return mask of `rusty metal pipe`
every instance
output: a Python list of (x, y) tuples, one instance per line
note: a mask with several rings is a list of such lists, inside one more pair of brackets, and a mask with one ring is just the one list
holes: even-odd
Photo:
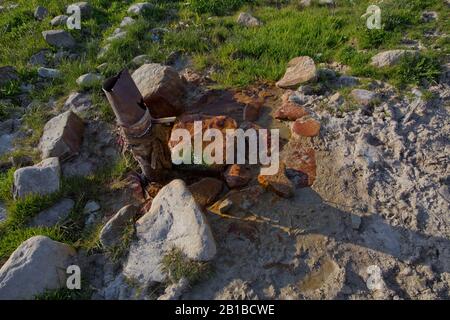
[(175, 121), (176, 117), (172, 117), (159, 119), (153, 119), (148, 108), (145, 104), (142, 95), (133, 80), (126, 68), (116, 76), (108, 79), (103, 83), (103, 90), (108, 99), (116, 117), (120, 130), (121, 134), (134, 157), (140, 165), (142, 172), (149, 181), (158, 181), (163, 179), (165, 174), (172, 166), (170, 152), (168, 148), (168, 142), (171, 128), (164, 125)]

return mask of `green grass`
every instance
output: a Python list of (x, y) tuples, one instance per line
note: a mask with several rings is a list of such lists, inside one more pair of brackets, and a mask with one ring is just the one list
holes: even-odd
[(210, 264), (206, 262), (193, 261), (184, 256), (184, 255), (178, 248), (174, 248), (166, 254), (163, 258), (161, 263), (163, 268), (163, 271), (170, 276), (170, 280), (172, 283), (176, 283), (182, 278), (186, 278), (191, 286), (198, 282), (208, 278), (212, 273), (212, 268)]
[[(61, 190), (53, 194), (45, 196), (31, 195), (23, 199), (14, 200), (11, 193), (14, 169), (10, 169), (7, 173), (0, 175), (0, 200), (6, 203), (8, 212), (6, 221), (0, 223), (0, 262), (8, 257), (17, 247), (22, 242), (32, 236), (41, 234), (46, 235), (56, 240), (64, 242), (92, 251), (99, 249), (98, 240), (99, 226), (95, 226), (91, 229), (84, 229), (84, 219), (83, 208), (88, 200), (95, 199), (102, 193), (107, 192), (110, 184), (124, 176), (129, 169), (129, 165), (125, 158), (116, 163), (87, 177), (78, 177), (63, 179)], [(31, 218), (40, 212), (50, 207), (63, 198), (71, 198), (76, 202), (69, 217), (69, 221), (62, 226), (56, 226), (52, 228), (29, 228), (28, 224)]]

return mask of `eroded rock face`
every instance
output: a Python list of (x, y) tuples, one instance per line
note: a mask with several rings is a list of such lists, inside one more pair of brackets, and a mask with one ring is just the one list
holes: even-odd
[(0, 300), (25, 299), (33, 299), (36, 295), (44, 293), (47, 290), (52, 290), (62, 288), (66, 283), (66, 268), (71, 265), (76, 253), (74, 249), (68, 245), (54, 241), (47, 237), (43, 236), (35, 236), (22, 243), (13, 253), (0, 270)]
[(161, 189), (153, 201), (150, 211), (136, 222), (136, 234), (137, 240), (131, 246), (129, 255), (124, 267), (123, 274), (127, 277), (135, 280), (144, 286), (154, 282), (163, 282), (166, 277), (162, 270), (161, 260), (166, 253), (174, 247), (178, 248), (190, 259), (201, 261), (207, 261), (213, 259), (216, 253), (216, 245), (209, 226), (200, 208), (184, 182), (180, 180), (174, 180)]
[(42, 158), (54, 157), (58, 157), (62, 160), (69, 158), (78, 153), (83, 138), (84, 130), (84, 122), (75, 114), (70, 110), (53, 118), (46, 123), (43, 135), (40, 141), (39, 148), (42, 154)]
[(57, 47), (70, 49), (76, 46), (76, 42), (74, 38), (66, 31), (62, 30), (50, 30), (46, 31), (43, 31), (42, 34), (46, 42), (50, 45)]
[(287, 69), (285, 74), (282, 79), (277, 82), (276, 85), (281, 88), (289, 89), (291, 88), (295, 88), (301, 84), (311, 81), (316, 79), (317, 75), (316, 67), (314, 61), (310, 57), (306, 56), (302, 56), (293, 59), (289, 61)]
[(58, 191), (60, 187), (60, 164), (57, 156), (52, 158), (48, 158), (33, 166), (21, 168), (14, 172), (14, 198), (23, 198), (31, 194), (47, 195)]
[(176, 70), (171, 67), (162, 65), (160, 64), (153, 63), (149, 64), (144, 64), (133, 73), (132, 77), (142, 95), (147, 106), (148, 106), (153, 117), (162, 117), (175, 116), (181, 114), (184, 110), (183, 101), (183, 97), (185, 93), (185, 85)]

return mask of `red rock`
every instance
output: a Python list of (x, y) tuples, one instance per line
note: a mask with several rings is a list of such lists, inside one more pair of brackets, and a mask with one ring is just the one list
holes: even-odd
[(292, 132), (298, 135), (305, 137), (313, 137), (318, 135), (320, 131), (320, 126), (321, 128), (320, 122), (314, 119), (310, 118), (303, 118), (301, 119), (297, 119), (294, 123), (292, 127)]
[[(204, 116), (196, 114), (194, 115), (189, 115), (181, 116), (175, 124), (172, 129), (172, 131), (178, 129), (184, 129), (188, 130), (192, 139), (191, 144), (193, 149), (194, 145), (194, 121), (202, 121), (202, 136), (207, 129), (216, 129), (220, 130), (223, 134), (224, 148), (223, 154), (224, 158), (223, 163), (226, 163), (226, 142), (226, 129), (237, 129), (237, 124), (235, 120), (229, 117), (225, 116)], [(177, 141), (169, 141), (169, 149), (172, 150), (179, 142)], [(203, 150), (212, 142), (209, 141), (204, 141), (202, 146)]]
[(226, 170), (225, 174), (225, 178), (226, 182), (230, 189), (231, 188), (239, 188), (245, 186), (249, 183), (252, 178), (251, 171), (247, 168), (244, 166), (236, 164), (233, 165), (232, 165)]
[(204, 207), (212, 203), (221, 192), (223, 188), (223, 182), (220, 180), (208, 177), (192, 184), (188, 187), (197, 203), (201, 206)]
[(284, 148), (280, 156), (281, 160), (285, 163), (288, 176), (292, 179), (297, 187), (305, 187), (310, 186), (314, 183), (316, 176), (316, 165), (315, 150), (312, 148), (303, 146), (302, 141), (298, 140), (292, 139)]
[(249, 121), (253, 122), (258, 120), (260, 112), (260, 110), (264, 103), (264, 97), (255, 97), (245, 93), (246, 92), (239, 92), (234, 95), (234, 99), (239, 103), (244, 104), (245, 106), (243, 113), (243, 120), (245, 121)]
[(293, 196), (294, 192), (294, 186), (285, 173), (285, 165), (280, 162), (280, 165), (278, 173), (274, 175), (258, 175), (258, 182), (265, 188), (270, 190), (280, 196), (285, 198), (289, 198)]
[(294, 121), (305, 116), (309, 115), (309, 112), (303, 107), (293, 102), (287, 100), (283, 102), (280, 108), (275, 112), (274, 116), (276, 119)]

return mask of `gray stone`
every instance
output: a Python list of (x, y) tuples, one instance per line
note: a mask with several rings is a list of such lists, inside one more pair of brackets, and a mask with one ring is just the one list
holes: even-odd
[(7, 212), (6, 208), (3, 203), (0, 202), (0, 223), (1, 223), (6, 220), (7, 216)]
[(54, 26), (62, 26), (66, 25), (67, 21), (69, 17), (66, 15), (57, 15), (59, 16), (55, 16), (50, 22), (51, 25)]
[(14, 172), (14, 196), (16, 199), (25, 197), (32, 194), (45, 195), (57, 192), (60, 188), (60, 166), (58, 158), (54, 157), (52, 158), (48, 158), (33, 166), (21, 168)]
[(140, 66), (144, 64), (149, 63), (151, 62), (151, 58), (147, 55), (139, 55), (132, 59), (132, 63), (136, 66)]
[(412, 50), (388, 50), (390, 51), (386, 51), (376, 54), (378, 55), (373, 56), (371, 60), (371, 65), (379, 68), (386, 67), (390, 67), (395, 65), (398, 64), (401, 59), (402, 58), (407, 54), (411, 54), (416, 55), (418, 51)]
[(0, 67), (0, 87), (12, 81), (18, 81), (19, 79), (18, 73), (17, 72), (15, 68), (11, 66), (3, 66), (5, 67)]
[(107, 38), (106, 37), (106, 41), (110, 42), (122, 39), (126, 37), (127, 33), (126, 31), (117, 31), (119, 32), (114, 32), (112, 35)]
[(134, 218), (138, 212), (138, 208), (132, 205), (127, 205), (118, 211), (105, 225), (101, 230), (99, 238), (102, 245), (107, 248), (113, 247), (121, 242), (121, 237), (124, 229), (126, 228), (128, 224), (133, 223)]
[(130, 25), (134, 24), (136, 22), (135, 19), (134, 19), (130, 17), (124, 17), (120, 24), (121, 29), (122, 28), (127, 26)]
[(92, 101), (90, 95), (84, 93), (74, 92), (69, 95), (69, 96), (65, 102), (63, 108), (64, 111), (69, 110), (71, 110), (76, 113), (85, 111), (91, 108), (92, 106)]
[(150, 3), (146, 2), (144, 3), (139, 3), (131, 5), (127, 11), (128, 14), (133, 15), (139, 15), (146, 11), (147, 10), (154, 8), (154, 5)]
[(92, 9), (89, 3), (85, 2), (76, 2), (78, 3), (73, 3), (72, 6), (78, 6), (80, 9), (81, 14), (82, 18), (84, 17), (88, 17), (91, 15), (92, 11)]
[(101, 209), (100, 205), (96, 202), (91, 200), (92, 201), (88, 201), (84, 208), (83, 213), (86, 216), (85, 221), (85, 225), (89, 227), (95, 224), (99, 218), (100, 210)]
[(13, 134), (2, 134), (4, 135), (0, 135), (0, 156), (12, 151), (14, 149), (13, 145), (13, 141), (15, 137)]
[(189, 282), (187, 278), (182, 278), (176, 283), (168, 286), (165, 290), (164, 294), (159, 297), (158, 296), (158, 300), (179, 300), (182, 294), (188, 290), (189, 288)]
[(134, 280), (145, 286), (153, 282), (163, 282), (167, 276), (162, 271), (161, 260), (168, 251), (175, 247), (181, 250), (189, 259), (201, 261), (209, 261), (216, 255), (216, 245), (209, 226), (200, 208), (184, 182), (180, 180), (174, 180), (160, 190), (153, 200), (151, 208), (136, 224), (136, 233), (137, 241), (132, 243), (129, 255), (124, 267), (123, 275)]
[(92, 87), (100, 83), (102, 83), (101, 82), (103, 78), (101, 75), (93, 73), (87, 73), (77, 78), (76, 83), (80, 86), (86, 88)]
[(358, 230), (360, 228), (361, 222), (362, 220), (360, 216), (353, 214), (351, 214), (351, 223), (352, 227), (354, 230)]
[(76, 42), (74, 38), (67, 31), (61, 30), (50, 30), (46, 31), (43, 31), (42, 34), (45, 40), (49, 45), (62, 48), (68, 48), (68, 49), (72, 48), (76, 46)]
[(34, 18), (40, 21), (41, 21), (48, 15), (48, 11), (45, 7), (39, 6), (35, 9), (34, 14)]
[(240, 13), (237, 19), (237, 23), (244, 26), (249, 27), (254, 27), (261, 26), (262, 24), (262, 22), (256, 18), (251, 15), (252, 14), (241, 12), (243, 13)]
[(79, 152), (84, 132), (84, 123), (76, 114), (69, 110), (49, 120), (44, 127), (44, 132), (39, 144), (39, 148), (42, 154), (42, 158), (55, 157), (59, 157), (62, 161), (75, 155)]
[(44, 293), (47, 290), (53, 290), (63, 288), (66, 284), (66, 270), (68, 266), (72, 264), (76, 254), (76, 250), (69, 245), (54, 241), (47, 237), (43, 236), (35, 236), (23, 242), (12, 254), (0, 270), (0, 300), (27, 299), (33, 299), (36, 295)]
[(424, 11), (421, 16), (421, 20), (426, 23), (433, 21), (438, 20), (438, 13), (434, 11)]
[(51, 227), (61, 222), (68, 217), (75, 204), (73, 200), (69, 199), (63, 199), (48, 209), (43, 211), (33, 218), (30, 224), (31, 227)]
[(337, 77), (336, 85), (338, 88), (351, 87), (356, 86), (360, 84), (360, 80), (356, 77), (343, 75), (338, 78)]
[(92, 201), (88, 201), (85, 206), (83, 212), (86, 215), (88, 215), (92, 213), (98, 212), (101, 208), (99, 204), (95, 201), (94, 201), (90, 200)]
[(183, 100), (186, 88), (177, 71), (171, 67), (153, 63), (145, 64), (133, 72), (132, 77), (143, 97), (146, 104), (152, 106), (152, 116), (158, 118), (178, 115), (184, 111)]
[(372, 102), (377, 98), (377, 94), (374, 92), (368, 90), (360, 89), (356, 89), (352, 90), (351, 95), (356, 102), (362, 105), (368, 105)]
[(44, 66), (47, 62), (47, 56), (48, 50), (42, 50), (38, 52), (30, 57), (29, 64), (35, 66)]
[(43, 67), (39, 67), (37, 71), (39, 76), (43, 78), (47, 78), (51, 79), (58, 78), (61, 76), (61, 72), (59, 70), (50, 68)]
[(281, 88), (287, 89), (294, 88), (298, 87), (300, 84), (315, 80), (317, 76), (317, 73), (314, 61), (310, 57), (306, 56), (302, 56), (293, 59), (289, 61), (287, 69), (285, 74), (282, 79), (277, 82), (276, 85)]

